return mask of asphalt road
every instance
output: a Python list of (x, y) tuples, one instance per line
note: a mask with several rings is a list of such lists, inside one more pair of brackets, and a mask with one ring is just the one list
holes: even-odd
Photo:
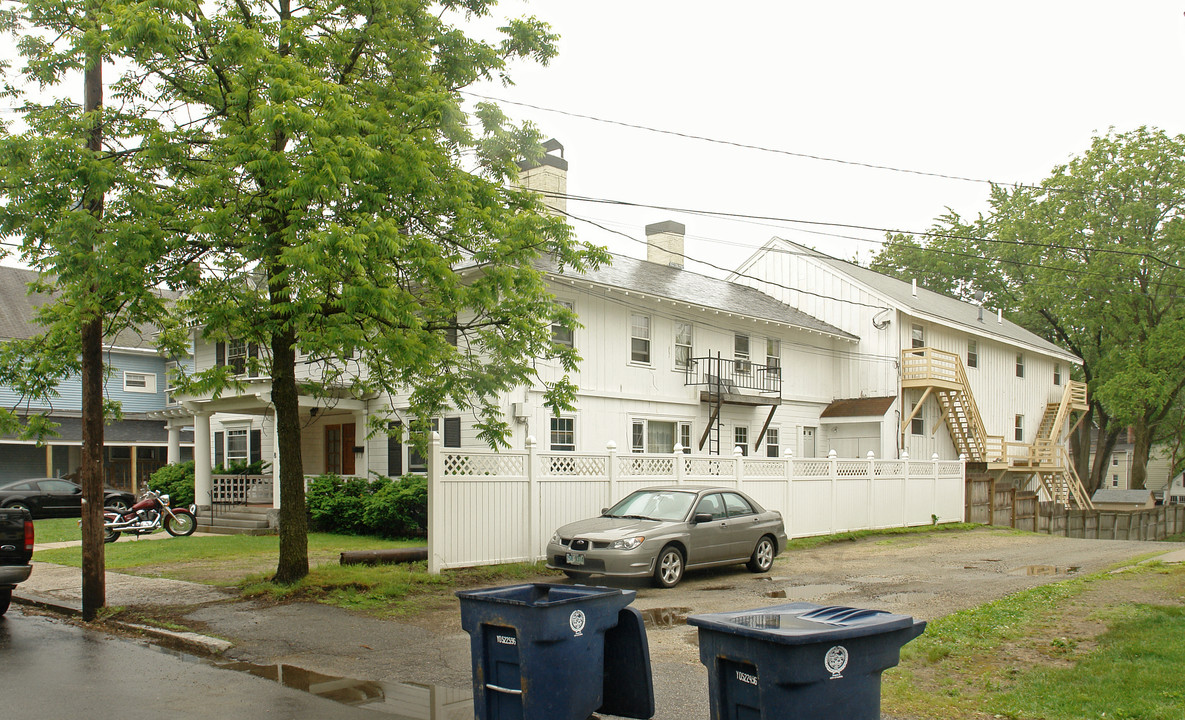
[(124, 720), (159, 720), (163, 718), (192, 717), (310, 720), (378, 718), (383, 716), (286, 687), (246, 673), (218, 668), (189, 656), (97, 632), (54, 618), (31, 614), (17, 606), (0, 619), (0, 717), (17, 719), (60, 720), (94, 717)]

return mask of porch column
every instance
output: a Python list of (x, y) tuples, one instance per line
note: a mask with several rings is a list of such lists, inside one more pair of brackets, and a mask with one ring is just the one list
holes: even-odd
[(166, 426), (168, 435), (167, 456), (167, 463), (174, 464), (181, 462), (181, 425), (179, 420), (173, 420), (168, 422)]
[(210, 512), (212, 505), (211, 441), (210, 412), (206, 411), (194, 412), (194, 437), (195, 485), (195, 501), (200, 511)]

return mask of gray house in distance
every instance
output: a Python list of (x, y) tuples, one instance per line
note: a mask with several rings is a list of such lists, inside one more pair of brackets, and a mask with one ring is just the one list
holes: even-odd
[[(129, 490), (141, 487), (153, 471), (167, 463), (171, 440), (174, 459), (192, 459), (192, 428), (175, 427), (171, 433), (162, 421), (149, 419), (148, 413), (162, 410), (169, 404), (167, 372), (168, 363), (152, 346), (150, 333), (124, 332), (107, 341), (104, 358), (109, 370), (105, 384), (106, 397), (121, 403), (124, 419), (106, 424), (103, 462), (108, 486)], [(38, 477), (72, 477), (78, 472), (81, 456), (81, 383), (75, 376), (62, 383), (51, 405), (18, 396), (12, 387), (0, 385), (0, 405), (23, 415), (46, 414), (59, 425), (56, 437), (47, 438), (42, 445), (10, 435), (0, 435), (0, 481)], [(46, 295), (29, 293), (28, 285), (38, 277), (36, 271), (0, 266), (0, 342), (34, 336), (41, 330), (35, 320), (36, 308), (52, 299)]]

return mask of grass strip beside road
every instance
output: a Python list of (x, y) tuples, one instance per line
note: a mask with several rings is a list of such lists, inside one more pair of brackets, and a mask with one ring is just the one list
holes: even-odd
[(1080, 720), (1084, 718), (1140, 718), (1146, 720), (1180, 720), (1184, 696), (1180, 670), (1185, 664), (1185, 568), (1152, 563), (1114, 572), (1104, 572), (1031, 589), (929, 622), (926, 633), (903, 649), (901, 665), (884, 674), (882, 709), (891, 716), (931, 720), (1005, 718), (1055, 720)]

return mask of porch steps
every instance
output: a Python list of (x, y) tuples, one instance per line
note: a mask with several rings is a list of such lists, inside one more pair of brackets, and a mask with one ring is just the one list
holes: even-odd
[(221, 511), (216, 515), (212, 516), (207, 513), (201, 514), (198, 519), (198, 531), (217, 534), (269, 535), (275, 534), (276, 530), (269, 526), (268, 513), (272, 508), (268, 507), (246, 506), (238, 506), (233, 510)]

